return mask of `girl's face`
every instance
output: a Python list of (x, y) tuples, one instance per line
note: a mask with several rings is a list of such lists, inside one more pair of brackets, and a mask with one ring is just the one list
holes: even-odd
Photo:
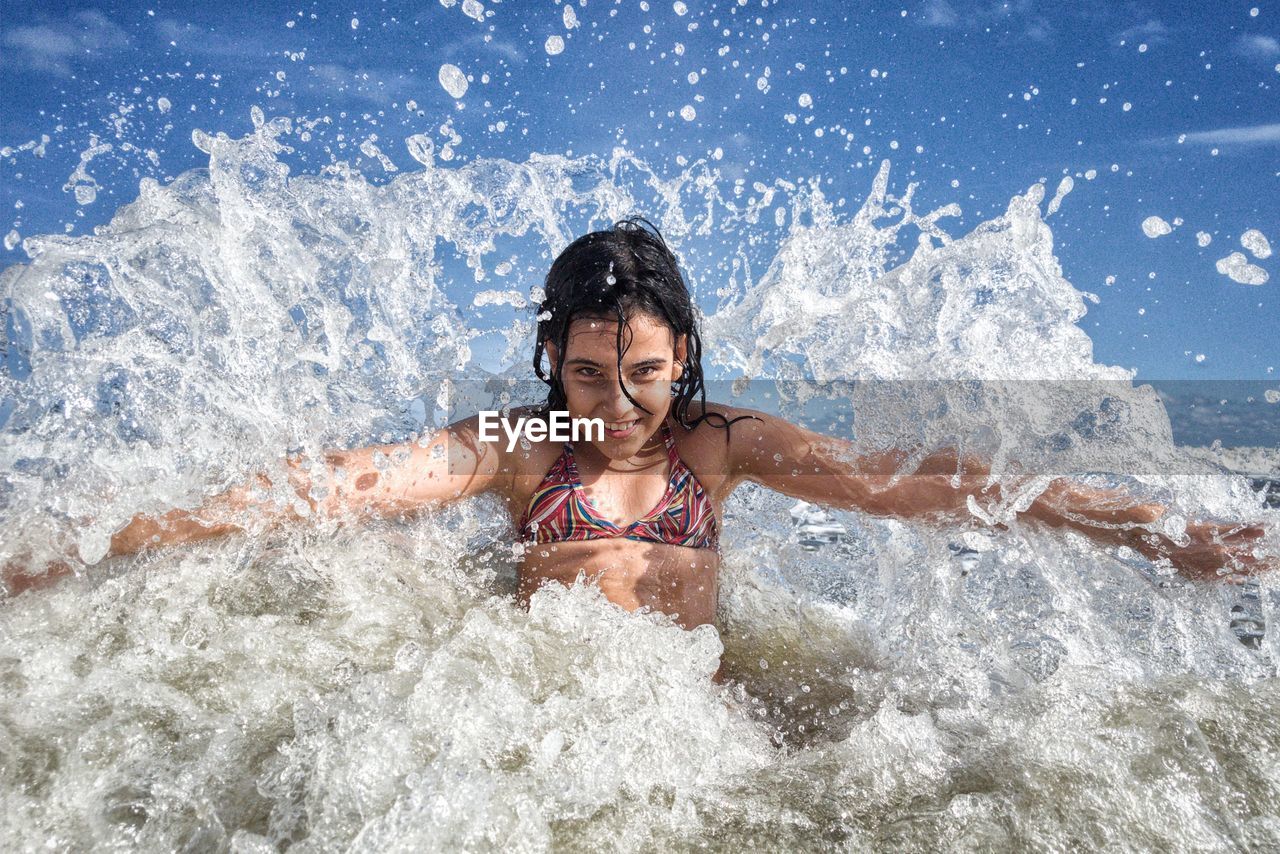
[[(671, 385), (682, 375), (686, 349), (685, 336), (674, 337), (672, 331), (661, 321), (647, 314), (635, 314), (623, 330), (622, 382), (633, 399), (650, 411), (648, 415), (623, 394), (618, 373), (617, 321), (583, 318), (570, 323), (561, 378), (571, 418), (601, 418), (606, 426), (604, 441), (591, 443), (609, 459), (622, 460), (633, 457), (660, 428), (671, 406)], [(548, 342), (547, 353), (552, 365), (558, 360), (555, 345)]]

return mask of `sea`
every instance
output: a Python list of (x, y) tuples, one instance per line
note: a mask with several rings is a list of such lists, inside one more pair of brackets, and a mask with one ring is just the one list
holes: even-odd
[(1271, 524), (1260, 550), (1276, 555), (1276, 443), (1256, 429), (1277, 407), (1264, 389), (1159, 388), (1097, 358), (1081, 325), (1087, 298), (1062, 274), (1047, 217), (1072, 187), (1034, 184), (966, 234), (946, 230), (954, 206), (922, 211), (892, 191), (887, 161), (851, 210), (834, 207), (816, 183), (778, 192), (790, 226), (768, 265), (738, 274), (716, 300), (699, 290), (710, 398), (772, 410), (870, 449), (913, 448), (903, 474), (929, 450), (957, 446), (988, 458), (1005, 497), (950, 525), (799, 507), (795, 499), (748, 484), (725, 507), (718, 625), (685, 632), (661, 613), (625, 613), (588, 585), (547, 587), (517, 606), (512, 522), (491, 498), (375, 522), (317, 521), (190, 545), (105, 560), (109, 535), (136, 514), (194, 506), (256, 472), (283, 473), (285, 453), (421, 438), (459, 414), (457, 390), (471, 384), (504, 405), (529, 384), (533, 315), (545, 266), (575, 235), (644, 209), (678, 252), (704, 230), (748, 241), (754, 217), (709, 170), (688, 169), (651, 195), (653, 169), (634, 153), (441, 162), (425, 140), (407, 141), (418, 165), (378, 184), (347, 168), (295, 174), (282, 153), (298, 127), (257, 113), (249, 134), (197, 133), (207, 164), (141, 191), (91, 234), (26, 236), (25, 259), (0, 273), (8, 341), (0, 381), (0, 557), (38, 564), (74, 548), (83, 559), (61, 583), (0, 601), (0, 836), (7, 850), (181, 851), (668, 850), (1280, 850), (1280, 590), (1269, 576), (1191, 582), (1128, 551), (1025, 521), (1017, 513), (1056, 476), (1119, 488), (1170, 506), (1157, 530), (1176, 539), (1192, 518)]

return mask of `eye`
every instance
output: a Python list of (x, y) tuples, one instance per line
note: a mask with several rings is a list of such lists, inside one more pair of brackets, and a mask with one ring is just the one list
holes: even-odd
[(585, 379), (593, 379), (599, 377), (600, 375), (599, 371), (594, 368), (582, 366), (575, 371), (577, 375)]
[(644, 366), (635, 372), (637, 376), (646, 376), (657, 372), (657, 368), (653, 366)]

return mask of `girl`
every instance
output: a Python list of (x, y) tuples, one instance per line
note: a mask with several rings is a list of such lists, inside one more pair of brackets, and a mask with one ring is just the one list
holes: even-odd
[[(261, 488), (273, 485), (265, 476), (214, 499), (196, 511), (176, 510), (157, 518), (138, 516), (112, 537), (110, 555), (134, 553), (146, 547), (200, 540), (245, 528), (254, 515), (272, 521), (301, 516), (390, 515), (488, 492), (504, 498), (524, 546), (518, 590), (523, 603), (540, 584), (587, 578), (621, 608), (662, 610), (687, 629), (715, 621), (720, 527), (724, 502), (747, 479), (809, 502), (881, 515), (959, 521), (966, 519), (968, 497), (998, 498), (998, 486), (986, 486), (987, 467), (950, 451), (933, 454), (912, 475), (893, 478), (906, 453), (854, 454), (848, 442), (817, 434), (763, 413), (706, 402), (697, 316), (676, 260), (653, 225), (638, 217), (577, 239), (560, 254), (549, 271), (539, 312), (533, 362), (535, 373), (549, 388), (544, 406), (510, 414), (541, 419), (553, 410), (604, 421), (604, 436), (568, 444), (483, 442), (478, 418), (463, 419), (423, 442), (334, 452), (317, 461), (291, 460), (289, 480), (300, 501), (289, 507), (273, 502)], [(1072, 527), (1105, 544), (1130, 546), (1151, 559), (1166, 558), (1189, 576), (1210, 576), (1220, 568), (1255, 570), (1259, 564), (1250, 551), (1262, 529), (1192, 522), (1183, 545), (1142, 528), (1163, 515), (1161, 504), (1135, 502), (1121, 490), (1099, 490), (1059, 479), (1023, 513), (1050, 525)], [(31, 578), (10, 573), (13, 592), (32, 585)]]

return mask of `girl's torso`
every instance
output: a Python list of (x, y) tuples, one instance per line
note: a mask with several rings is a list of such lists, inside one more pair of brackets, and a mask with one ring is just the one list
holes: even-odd
[[(690, 503), (714, 513), (714, 530), (718, 530), (724, 501), (735, 485), (727, 474), (728, 447), (724, 430), (707, 423), (688, 431), (669, 416), (667, 422), (677, 459), (671, 459), (660, 430), (652, 439), (652, 453), (646, 453), (639, 470), (623, 472), (609, 471), (595, 465), (582, 451), (571, 455), (574, 479), (581, 485), (573, 497), (589, 519), (607, 520), (602, 528), (588, 522), (591, 532), (576, 534), (590, 538), (545, 542), (526, 542), (519, 577), (519, 596), (523, 603), (542, 584), (551, 580), (570, 585), (581, 573), (599, 587), (609, 600), (631, 611), (643, 607), (669, 614), (686, 629), (715, 621), (720, 556), (714, 548), (699, 548), (625, 536), (637, 520), (653, 519), (654, 510), (663, 507), (680, 481), (673, 482), (673, 464), (683, 463), (695, 481), (683, 484)], [(543, 441), (513, 454), (514, 473), (506, 499), (513, 519), (524, 521), (536, 493), (542, 500), (557, 467), (565, 467), (564, 445)], [(572, 528), (562, 510), (559, 525)]]

